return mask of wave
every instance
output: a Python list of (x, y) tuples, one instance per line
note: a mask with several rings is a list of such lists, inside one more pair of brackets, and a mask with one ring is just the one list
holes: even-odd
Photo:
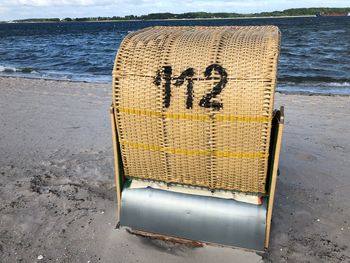
[(277, 91), (285, 93), (296, 94), (313, 94), (317, 95), (321, 94), (326, 95), (344, 95), (349, 96), (350, 94), (350, 86), (344, 87), (345, 86), (340, 87), (334, 86), (333, 87), (327, 86), (329, 87), (315, 86), (295, 85), (278, 85), (277, 90)]
[(350, 79), (346, 78), (319, 77), (306, 77), (308, 76), (300, 77), (291, 77), (287, 77), (279, 78), (277, 90), (283, 92), (287, 93), (308, 94), (314, 94), (337, 95), (350, 95)]
[(21, 72), (22, 73), (36, 73), (36, 72), (33, 68), (29, 67), (24, 67), (20, 68), (12, 67), (0, 66), (0, 72), (11, 73)]
[(96, 83), (110, 83), (112, 79), (111, 75), (103, 75), (89, 74), (88, 72), (84, 73), (77, 73), (66, 71), (60, 71), (44, 70), (36, 71), (32, 68), (22, 68), (8, 67), (0, 66), (0, 76), (11, 77), (18, 77), (36, 79), (58, 80), (71, 81), (78, 81)]
[(293, 83), (297, 84), (314, 85), (318, 85), (322, 84), (324, 85), (345, 86), (349, 86), (350, 84), (350, 79), (348, 78), (337, 78), (325, 76), (286, 76), (284, 77), (280, 77), (278, 78), (278, 82), (282, 84), (293, 84)]

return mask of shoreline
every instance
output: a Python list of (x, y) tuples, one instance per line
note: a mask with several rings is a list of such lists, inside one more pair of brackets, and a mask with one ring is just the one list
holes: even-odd
[[(74, 80), (60, 79), (40, 78), (33, 77), (33, 78), (28, 77), (24, 76), (2, 76), (0, 75), (0, 80), (2, 79), (1, 78), (16, 79), (40, 80), (47, 81), (65, 82), (70, 83), (79, 83), (103, 85), (110, 85), (111, 87), (112, 83), (110, 82), (98, 82), (83, 80)], [(342, 94), (322, 93), (317, 92), (301, 91), (282, 91), (276, 90), (275, 92), (279, 94), (290, 95), (312, 96), (318, 96), (345, 97), (349, 97), (350, 95), (350, 94)]]

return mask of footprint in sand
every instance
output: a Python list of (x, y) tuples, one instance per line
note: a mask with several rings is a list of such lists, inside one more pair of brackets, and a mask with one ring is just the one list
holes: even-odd
[(317, 157), (313, 155), (305, 153), (297, 153), (296, 155), (297, 159), (305, 161), (313, 161), (317, 160)]

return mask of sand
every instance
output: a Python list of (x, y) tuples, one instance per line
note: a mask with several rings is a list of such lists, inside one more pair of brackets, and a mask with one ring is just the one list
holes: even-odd
[(221, 262), (350, 262), (350, 254), (350, 97), (332, 96), (276, 95), (276, 106), (286, 105), (286, 127), (284, 135), (276, 197), (270, 247), (269, 252), (264, 254), (238, 249), (209, 246), (197, 248), (160, 241), (156, 241), (129, 234), (124, 229), (116, 230), (116, 199), (114, 187), (113, 160), (109, 108), (111, 97), (111, 85), (73, 82), (8, 78), (0, 78), (0, 262)]

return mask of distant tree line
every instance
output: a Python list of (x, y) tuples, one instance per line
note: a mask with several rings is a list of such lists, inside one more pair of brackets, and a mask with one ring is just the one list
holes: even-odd
[(219, 12), (221, 13), (195, 12), (190, 12), (181, 14), (165, 13), (153, 13), (146, 15), (142, 15), (138, 16), (134, 15), (130, 15), (122, 17), (118, 16), (108, 17), (95, 17), (73, 18), (66, 18), (62, 19), (56, 18), (39, 18), (27, 19), (15, 20), (12, 22), (75, 22), (98, 21), (108, 21), (131, 20), (140, 20), (173, 19), (180, 19), (221, 18), (229, 18), (252, 17), (268, 17), (291, 16), (310, 16), (318, 14), (339, 14), (346, 14), (350, 12), (350, 7), (346, 8), (296, 8), (279, 11), (244, 14)]
[(31, 18), (29, 19), (14, 20), (13, 22), (24, 22), (22, 23), (29, 22), (59, 22), (62, 20), (58, 18)]

